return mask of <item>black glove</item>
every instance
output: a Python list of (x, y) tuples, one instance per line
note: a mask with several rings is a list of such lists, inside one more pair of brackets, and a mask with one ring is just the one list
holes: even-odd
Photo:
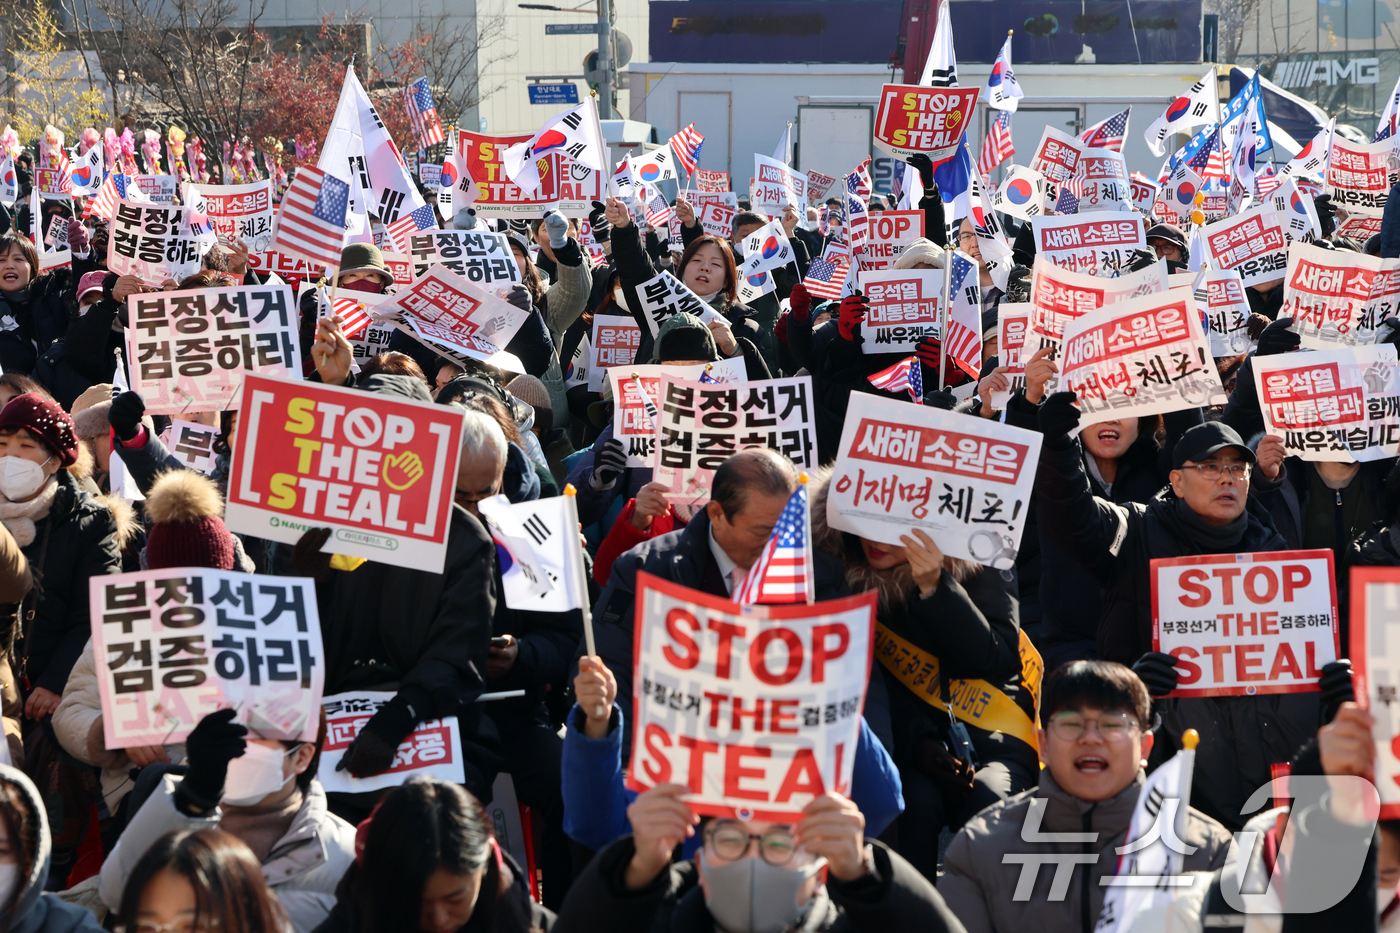
[(1039, 427), (1044, 437), (1044, 443), (1053, 450), (1067, 450), (1073, 443), (1078, 431), (1081, 414), (1075, 405), (1076, 399), (1075, 393), (1070, 391), (1052, 393), (1041, 405), (1038, 415)]
[(588, 219), (594, 239), (600, 244), (608, 242), (610, 238), (611, 224), (606, 220), (605, 206), (602, 202), (592, 201), (593, 210), (588, 214)]
[(1300, 344), (1300, 335), (1288, 329), (1294, 321), (1292, 317), (1278, 318), (1271, 323), (1259, 334), (1256, 355), (1261, 356), (1275, 355), (1297, 349)]
[(1377, 343), (1386, 343), (1394, 345), (1400, 348), (1400, 318), (1387, 318), (1381, 322), (1387, 330), (1383, 330), (1378, 336)]
[(1352, 667), (1349, 659), (1340, 659), (1324, 665), (1318, 681), (1320, 696), (1324, 711), (1324, 722), (1331, 722), (1342, 704), (1346, 702), (1355, 702), (1356, 698), (1352, 678)]
[(337, 771), (348, 771), (352, 776), (360, 778), (382, 773), (392, 765), (399, 746), (422, 718), (422, 708), (416, 708), (412, 697), (415, 691), (413, 687), (406, 687), (376, 712), (346, 750), (336, 767)]
[(113, 428), (117, 439), (124, 442), (133, 439), (140, 430), (142, 418), (145, 410), (143, 397), (135, 391), (126, 391), (111, 403), (109, 410), (109, 422)]
[(309, 528), (301, 537), (293, 547), (290, 562), (294, 575), (312, 578), (318, 582), (323, 582), (328, 578), (333, 554), (322, 550), (331, 537), (332, 528)]
[(186, 739), (186, 748), (189, 769), (177, 789), (176, 803), (182, 812), (204, 814), (217, 807), (222, 797), (229, 761), (245, 754), (247, 727), (233, 721), (238, 710), (227, 708), (210, 713), (199, 722)]
[[(934, 179), (934, 167), (929, 157), (921, 152), (909, 157), (906, 161), (918, 171), (922, 185), (926, 193), (938, 194)], [(928, 190), (932, 188), (932, 193)]]
[(1175, 667), (1175, 660), (1171, 655), (1156, 651), (1149, 651), (1135, 662), (1132, 669), (1145, 684), (1151, 697), (1158, 698), (1166, 695), (1176, 688), (1179, 674)]
[(595, 456), (595, 465), (592, 476), (594, 484), (599, 488), (608, 488), (620, 477), (626, 466), (627, 456), (622, 442), (615, 438), (609, 438)]
[(1335, 221), (1337, 209), (1332, 203), (1331, 195), (1324, 194), (1314, 198), (1314, 206), (1318, 217), (1321, 234), (1321, 238), (1325, 239), (1333, 235), (1336, 229)]
[(930, 392), (924, 396), (924, 402), (927, 406), (943, 410), (952, 411), (958, 400), (949, 387), (944, 389)]
[(1158, 257), (1152, 248), (1136, 249), (1129, 256), (1125, 271), (1132, 272), (1141, 270), (1150, 267), (1158, 261)]

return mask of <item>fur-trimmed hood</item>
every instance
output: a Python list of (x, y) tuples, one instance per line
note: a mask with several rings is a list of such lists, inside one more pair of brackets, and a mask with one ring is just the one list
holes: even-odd
[(140, 522), (131, 503), (121, 498), (118, 494), (111, 493), (95, 497), (96, 502), (109, 510), (116, 524), (116, 542), (119, 550), (125, 550), (129, 543), (133, 541), (141, 528)]
[[(878, 591), (880, 613), (907, 600), (916, 587), (907, 561), (887, 570), (876, 570), (869, 565), (857, 535), (832, 528), (827, 523), (827, 498), (833, 466), (825, 465), (814, 470), (809, 488), (813, 542), (815, 547), (839, 558), (843, 563), (847, 582), (853, 592), (858, 594), (873, 589)], [(945, 556), (943, 565), (945, 573), (960, 584), (985, 569), (982, 565), (969, 561)]]

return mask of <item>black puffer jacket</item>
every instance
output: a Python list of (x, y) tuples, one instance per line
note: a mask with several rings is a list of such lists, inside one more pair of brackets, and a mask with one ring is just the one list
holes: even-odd
[(36, 522), (34, 542), (23, 548), (34, 575), (35, 617), (29, 625), (27, 643), (16, 651), (22, 660), (18, 676), (27, 676), (32, 685), (62, 695), (70, 673), (91, 634), (88, 578), (121, 572), (121, 556), (117, 538), (117, 523), (110, 511), (82, 488), (65, 469), (55, 474), (58, 488), (48, 515)]
[[(1105, 594), (1097, 641), (1100, 658), (1130, 665), (1153, 646), (1150, 560), (1208, 553), (1181, 526), (1174, 494), (1167, 488), (1145, 503), (1115, 504), (1093, 496), (1077, 439), (1067, 450), (1043, 447), (1036, 482), (1043, 528), (1099, 579)], [(1269, 762), (1283, 762), (1322, 725), (1318, 693), (1299, 693), (1246, 697), (1163, 699), (1155, 704), (1165, 723), (1151, 754), (1153, 765), (1169, 759), (1178, 749), (1179, 738), (1187, 728), (1196, 728), (1201, 737), (1196, 760), (1197, 773), (1211, 777), (1193, 784), (1192, 804), (1233, 830), (1243, 826), (1242, 806), (1252, 793), (1270, 780)], [(1253, 496), (1247, 497), (1247, 525), (1240, 540), (1230, 552), (1278, 551), (1287, 547), (1263, 506)]]
[(0, 292), (0, 369), (9, 373), (28, 374), (33, 372), (40, 354), (65, 334), (70, 320), (77, 315), (74, 270), (67, 268), (56, 268), (41, 274), (19, 293)]

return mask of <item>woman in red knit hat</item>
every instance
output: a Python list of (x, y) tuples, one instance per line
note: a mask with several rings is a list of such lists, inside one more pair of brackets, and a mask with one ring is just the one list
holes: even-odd
[(90, 636), (89, 577), (122, 571), (116, 521), (110, 511), (80, 487), (65, 468), (76, 462), (79, 446), (70, 416), (53, 400), (33, 392), (16, 396), (0, 410), (0, 519), (25, 553), (36, 579), (43, 581), (31, 593), (19, 617), (31, 616), (16, 639), (15, 671), (22, 685), (26, 685), (25, 714), (30, 721), (42, 720), (56, 709), (72, 668)]

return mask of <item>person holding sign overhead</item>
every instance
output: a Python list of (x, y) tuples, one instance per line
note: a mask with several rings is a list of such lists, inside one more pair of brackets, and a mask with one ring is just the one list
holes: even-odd
[[(1045, 437), (1036, 483), (1043, 532), (1077, 557), (1104, 587), (1104, 607), (1098, 630), (1098, 652), (1102, 659), (1132, 664), (1158, 698), (1174, 691), (1182, 671), (1172, 656), (1153, 651), (1154, 604), (1150, 565), (1152, 559), (1283, 550), (1286, 546), (1262, 505), (1248, 493), (1257, 458), (1232, 427), (1215, 421), (1187, 429), (1171, 451), (1170, 485), (1146, 503), (1115, 503), (1093, 496), (1077, 437), (1080, 414), (1072, 392), (1059, 392), (1046, 399), (1039, 412), (1039, 426)], [(1270, 780), (1269, 762), (1286, 762), (1321, 724), (1321, 706), (1315, 693), (1176, 698), (1159, 701), (1165, 725), (1154, 762), (1175, 754), (1175, 739), (1190, 727), (1201, 732), (1197, 763), (1212, 778), (1197, 785), (1195, 801), (1201, 810), (1233, 829), (1241, 826), (1248, 815), (1239, 812), (1253, 790)], [(1224, 608), (1218, 595), (1207, 602), (1207, 616)]]

